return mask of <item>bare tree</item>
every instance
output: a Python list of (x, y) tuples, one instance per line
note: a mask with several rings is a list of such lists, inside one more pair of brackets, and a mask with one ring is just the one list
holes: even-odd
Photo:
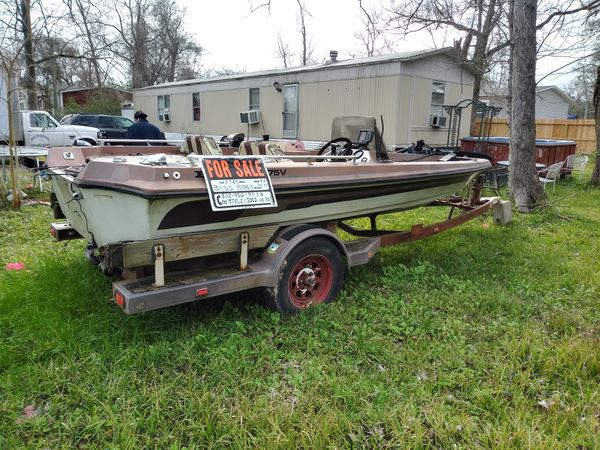
[(128, 65), (132, 87), (137, 88), (163, 82), (192, 77), (199, 72), (199, 61), (204, 49), (193, 41), (193, 37), (184, 31), (183, 24), (185, 9), (178, 6), (174, 0), (114, 0), (115, 20), (105, 24), (116, 33), (118, 44), (112, 45), (115, 56)]
[(129, 68), (129, 73), (132, 87), (137, 88), (145, 86), (145, 69), (147, 61), (149, 40), (151, 39), (148, 32), (147, 20), (148, 0), (113, 0), (111, 8), (114, 12), (114, 17), (109, 17), (105, 25), (116, 34), (112, 49), (113, 54), (120, 60), (124, 62)]
[(90, 0), (63, 0), (67, 8), (70, 21), (76, 28), (84, 43), (89, 54), (88, 62), (93, 72), (95, 85), (99, 87), (103, 85), (106, 77), (101, 68), (100, 61), (102, 51), (103, 41), (106, 34), (106, 28), (100, 19), (101, 15), (107, 13), (101, 9), (103, 2), (93, 2)]
[(148, 57), (150, 76), (149, 82), (153, 84), (157, 82), (174, 81), (181, 78), (181, 73), (188, 73), (190, 68), (197, 69), (197, 60), (203, 53), (203, 48), (194, 42), (193, 37), (184, 30), (185, 8), (180, 8), (174, 0), (167, 1), (161, 0), (155, 0), (151, 7), (151, 14), (152, 18), (149, 24), (153, 32), (154, 37), (150, 42), (150, 49)]
[(283, 41), (281, 33), (278, 33), (277, 40), (277, 57), (282, 60), (282, 62), (285, 68), (290, 67), (291, 63), (291, 59), (294, 55), (290, 49), (289, 45)]
[[(439, 32), (450, 29), (462, 35), (454, 44), (466, 64), (472, 68), (475, 74), (472, 99), (478, 100), (483, 76), (493, 68), (498, 58), (506, 64), (501, 52), (509, 45), (508, 33), (509, 25), (507, 0), (408, 0), (392, 6), (392, 13), (400, 30), (405, 34), (426, 30)], [(590, 0), (578, 2), (571, 0), (548, 0), (544, 2), (544, 9), (537, 13), (537, 23), (534, 28), (541, 31), (536, 48), (536, 56), (556, 56), (557, 52), (572, 51), (572, 46), (563, 38), (556, 38), (561, 34), (566, 37), (583, 22), (584, 12), (596, 9), (600, 6), (600, 0)]]
[(358, 0), (362, 23), (364, 27), (360, 32), (355, 33), (355, 37), (361, 42), (364, 47), (364, 54), (367, 56), (373, 56), (382, 54), (385, 50), (391, 52), (393, 46), (391, 42), (386, 38), (386, 34), (389, 30), (389, 19), (384, 15), (384, 11), (373, 7), (369, 8), (363, 4), (363, 0)]
[(574, 67), (575, 77), (569, 83), (566, 89), (567, 93), (575, 100), (576, 106), (570, 108), (569, 112), (583, 119), (591, 118), (593, 114), (593, 101), (592, 97), (598, 64), (590, 61), (585, 60), (580, 62)]
[(299, 10), (298, 15), (298, 20), (300, 28), (299, 31), (301, 39), (301, 65), (305, 66), (313, 62), (312, 57), (313, 50), (311, 46), (308, 34), (306, 23), (306, 18), (311, 15), (306, 8), (303, 0), (296, 0), (298, 5)]
[(535, 28), (537, 5), (537, 0), (514, 0), (514, 5), (512, 11), (513, 17), (511, 29), (512, 52), (511, 97), (511, 139), (509, 159), (510, 163), (509, 184), (510, 194), (517, 208), (522, 211), (529, 211), (544, 202), (546, 197), (539, 180), (535, 165), (535, 80), (536, 58), (536, 32)]
[[(307, 23), (307, 19), (312, 16), (306, 7), (304, 0), (296, 0), (298, 11), (296, 18), (299, 29), (300, 41), (299, 64), (303, 66), (315, 63), (315, 59), (313, 56), (314, 50), (310, 38)], [(291, 50), (289, 44), (285, 42), (280, 32), (277, 39), (277, 46), (276, 53), (278, 58), (282, 60), (284, 67), (290, 67), (294, 54)], [(269, 15), (271, 11), (271, 0), (259, 1), (248, 0), (250, 8), (250, 14), (254, 13), (264, 8)]]

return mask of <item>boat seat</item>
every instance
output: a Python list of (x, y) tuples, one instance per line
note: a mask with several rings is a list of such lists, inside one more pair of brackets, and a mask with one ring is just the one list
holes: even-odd
[(292, 142), (250, 141), (244, 141), (240, 144), (239, 151), (239, 155), (263, 155), (277, 157), (281, 157), (287, 152), (291, 152), (298, 151)]
[(180, 152), (185, 154), (194, 153), (201, 155), (212, 156), (217, 156), (222, 155), (222, 151), (212, 137), (200, 135), (186, 135), (182, 147), (180, 148)]

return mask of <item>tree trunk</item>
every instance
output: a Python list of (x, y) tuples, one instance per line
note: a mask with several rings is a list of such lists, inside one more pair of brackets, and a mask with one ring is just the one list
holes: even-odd
[(511, 94), (512, 98), (511, 113), (511, 127), (510, 134), (511, 138), (509, 160), (509, 188), (510, 194), (517, 208), (522, 211), (529, 211), (545, 202), (546, 196), (539, 180), (535, 165), (535, 79), (536, 57), (536, 18), (537, 0), (514, 0), (512, 36), (511, 35), (513, 71), (511, 79)]
[(24, 56), (26, 69), (26, 73), (24, 82), (24, 86), (26, 90), (27, 97), (28, 109), (34, 110), (38, 108), (36, 89), (36, 70), (33, 51), (33, 40), (30, 7), (30, 0), (21, 0), (21, 9), (23, 28), (24, 50)]
[(12, 208), (19, 209), (21, 202), (21, 198), (17, 183), (17, 173), (16, 169), (17, 161), (16, 145), (14, 131), (13, 95), (17, 95), (17, 91), (13, 87), (14, 83), (13, 72), (14, 63), (9, 66), (11, 67), (5, 66), (7, 86), (7, 110), (8, 116), (9, 146), (9, 170), (11, 182), (12, 200)]
[(92, 66), (93, 66), (94, 74), (97, 88), (102, 86), (102, 78), (100, 72), (98, 57), (96, 51), (96, 44), (88, 23), (89, 18), (87, 16), (86, 10), (81, 0), (77, 0), (76, 4), (78, 9), (81, 16), (82, 24), (84, 28), (86, 36), (85, 36), (90, 50)]
[(590, 184), (594, 186), (600, 186), (600, 64), (597, 69), (597, 74), (595, 83), (594, 88), (594, 93), (593, 100), (595, 124), (596, 138), (596, 155), (594, 167), (591, 179)]

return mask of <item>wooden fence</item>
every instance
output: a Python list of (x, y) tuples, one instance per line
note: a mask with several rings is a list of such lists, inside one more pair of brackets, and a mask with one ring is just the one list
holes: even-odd
[[(592, 119), (578, 119), (574, 120), (560, 119), (536, 119), (536, 137), (542, 139), (564, 139), (577, 141), (577, 153), (592, 153), (596, 150), (595, 127), (595, 121)], [(490, 136), (509, 136), (508, 118), (494, 118), (491, 123)], [(479, 134), (479, 129), (480, 123), (477, 122), (475, 128), (475, 135)], [(484, 122), (484, 135), (487, 135), (488, 122)]]

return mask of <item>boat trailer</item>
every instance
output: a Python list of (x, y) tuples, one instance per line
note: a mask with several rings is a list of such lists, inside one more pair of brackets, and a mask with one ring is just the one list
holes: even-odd
[[(255, 288), (265, 288), (267, 305), (284, 314), (291, 314), (315, 304), (332, 301), (341, 289), (345, 272), (351, 267), (367, 263), (380, 248), (418, 240), (446, 231), (492, 210), (495, 223), (503, 225), (512, 219), (510, 203), (497, 197), (480, 198), (474, 195), (467, 198), (455, 197), (433, 202), (427, 207), (450, 207), (450, 212), (446, 220), (427, 226), (416, 224), (407, 231), (377, 230), (376, 215), (370, 216), (370, 229), (357, 229), (342, 221), (293, 225), (285, 227), (271, 226), (168, 238), (158, 241), (126, 242), (103, 249), (101, 257), (91, 254), (90, 261), (104, 265), (104, 270), (121, 267), (121, 279), (113, 283), (113, 300), (127, 314), (134, 314)], [(52, 223), (51, 233), (57, 241), (80, 237), (67, 223)], [(344, 241), (336, 234), (337, 228), (355, 237), (356, 240)]]

